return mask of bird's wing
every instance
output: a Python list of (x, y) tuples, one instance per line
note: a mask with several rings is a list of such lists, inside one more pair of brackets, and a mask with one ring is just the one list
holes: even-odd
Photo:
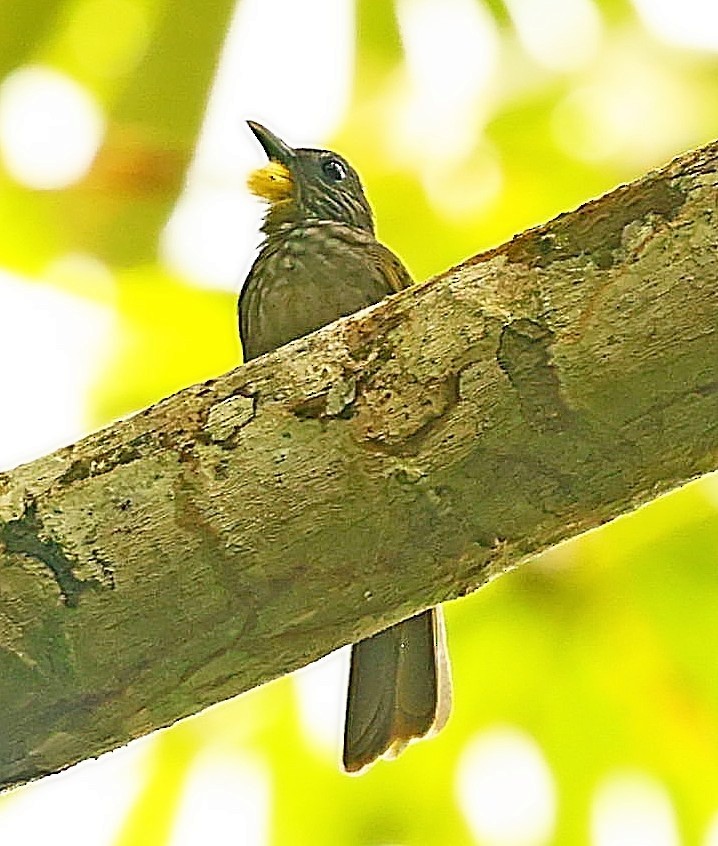
[(408, 271), (402, 262), (389, 248), (378, 242), (374, 241), (369, 247), (377, 267), (384, 277), (392, 293), (395, 293), (412, 285), (413, 281)]

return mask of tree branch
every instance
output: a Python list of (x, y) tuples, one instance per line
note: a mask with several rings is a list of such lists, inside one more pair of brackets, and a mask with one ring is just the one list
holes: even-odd
[(574, 536), (718, 466), (718, 142), (400, 295), (203, 385), (193, 386), (66, 449), (0, 476), (0, 784), (8, 786), (66, 767), (280, 675), (438, 601), (460, 596), (560, 540)]

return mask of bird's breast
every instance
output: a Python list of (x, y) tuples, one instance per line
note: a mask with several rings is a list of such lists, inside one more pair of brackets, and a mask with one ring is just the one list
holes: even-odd
[(252, 357), (266, 352), (380, 300), (391, 290), (376, 264), (365, 235), (347, 232), (346, 227), (318, 224), (287, 229), (278, 237), (269, 237), (262, 248), (247, 283), (248, 289), (243, 299), (245, 335), (243, 339)]

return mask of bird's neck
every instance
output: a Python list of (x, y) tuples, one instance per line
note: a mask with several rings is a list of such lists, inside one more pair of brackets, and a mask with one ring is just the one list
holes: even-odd
[(299, 236), (306, 230), (321, 231), (332, 230), (339, 238), (343, 234), (351, 240), (358, 239), (363, 243), (368, 237), (372, 240), (375, 236), (373, 230), (365, 227), (355, 226), (342, 222), (310, 217), (304, 217), (298, 220), (290, 218), (284, 220), (275, 218), (270, 221), (268, 215), (262, 228), (265, 237), (263, 242), (265, 246), (277, 245), (289, 238)]
[(290, 199), (277, 202), (271, 204), (267, 211), (261, 229), (268, 238), (275, 232), (282, 230), (291, 225), (297, 222), (296, 204)]
[(354, 221), (323, 219), (320, 215), (313, 215), (305, 210), (300, 210), (296, 202), (292, 198), (270, 204), (261, 228), (267, 239), (272, 238), (275, 234), (318, 225), (345, 227), (374, 235), (374, 223), (370, 215), (359, 221)]

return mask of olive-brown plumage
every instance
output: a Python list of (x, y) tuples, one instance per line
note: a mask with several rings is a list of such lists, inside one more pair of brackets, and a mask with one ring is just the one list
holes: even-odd
[[(270, 203), (263, 227), (265, 237), (239, 297), (239, 329), (245, 360), (252, 359), (369, 305), (411, 284), (412, 280), (400, 260), (375, 238), (372, 213), (357, 174), (343, 158), (327, 150), (292, 148), (260, 124), (248, 122), (269, 158), (269, 165), (250, 176), (250, 189)], [(448, 673), (440, 609), (430, 609), (353, 646), (345, 728), (343, 762), (349, 772), (359, 771), (379, 757), (396, 755), (412, 740), (440, 728), (446, 720), (450, 704)]]

